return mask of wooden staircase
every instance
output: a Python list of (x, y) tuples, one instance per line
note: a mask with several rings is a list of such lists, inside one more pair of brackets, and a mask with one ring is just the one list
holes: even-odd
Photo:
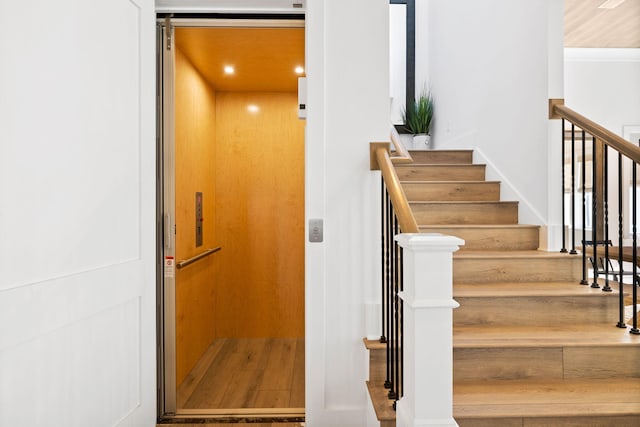
[[(454, 297), (461, 305), (454, 312), (454, 416), (460, 427), (640, 426), (640, 337), (616, 327), (618, 295), (581, 285), (581, 256), (538, 251), (539, 227), (518, 224), (518, 202), (500, 201), (499, 182), (485, 181), (485, 166), (472, 164), (472, 151), (411, 151), (415, 163), (395, 166), (421, 232), (436, 232), (460, 237), (466, 241), (466, 245), (454, 254)], [(383, 388), (385, 368), (385, 349), (380, 343), (364, 340), (370, 352), (370, 380), (367, 385), (382, 427), (395, 427), (395, 414)]]

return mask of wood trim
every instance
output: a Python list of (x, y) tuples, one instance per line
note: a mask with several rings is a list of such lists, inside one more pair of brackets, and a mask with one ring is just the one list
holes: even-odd
[(595, 230), (599, 240), (604, 238), (605, 223), (604, 218), (604, 173), (605, 169), (604, 154), (604, 147), (603, 140), (596, 139), (595, 144), (595, 175), (592, 177), (593, 181), (593, 186), (592, 191), (595, 197), (596, 211), (595, 218), (592, 218), (592, 227), (595, 222)]
[(370, 145), (370, 170), (374, 171), (375, 170), (381, 170), (380, 166), (378, 165), (378, 161), (376, 155), (376, 151), (379, 149), (384, 149), (389, 151), (389, 142), (371, 142)]
[(562, 117), (555, 111), (555, 107), (558, 105), (564, 105), (564, 99), (549, 99), (549, 119), (561, 119)]
[(399, 180), (392, 163), (389, 153), (389, 143), (370, 143), (371, 163), (371, 170), (380, 170), (389, 193), (390, 198), (400, 225), (400, 228), (403, 233), (419, 233), (419, 229)]
[[(394, 126), (391, 126), (390, 136), (391, 142), (394, 146), (395, 150), (395, 155), (388, 154), (393, 164), (406, 164), (413, 163), (414, 161), (410, 153), (406, 148), (399, 136), (399, 134)], [(370, 170), (380, 170), (375, 153), (376, 149), (380, 147), (384, 148), (389, 151), (390, 144), (387, 142), (376, 142), (370, 144)]]
[(549, 118), (554, 119), (563, 118), (577, 125), (596, 138), (610, 146), (635, 162), (640, 162), (640, 148), (628, 141), (569, 108), (564, 105), (563, 100), (549, 99)]
[(400, 138), (399, 134), (394, 126), (391, 126), (391, 131), (390, 135), (391, 141), (395, 148), (395, 155), (391, 158), (392, 164), (413, 163), (413, 159), (410, 153), (406, 148)]

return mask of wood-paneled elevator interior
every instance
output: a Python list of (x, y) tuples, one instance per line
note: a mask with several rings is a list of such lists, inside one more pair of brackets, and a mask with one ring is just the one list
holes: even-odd
[[(220, 247), (221, 251), (176, 271), (175, 286), (176, 387), (178, 409), (277, 408), (304, 408), (304, 121), (298, 119), (298, 78), (304, 71), (304, 28), (209, 28), (175, 27), (175, 215), (176, 261), (188, 259), (209, 248)], [(202, 223), (202, 244), (197, 246), (196, 220)], [(196, 193), (201, 193), (202, 215), (196, 213)], [(274, 372), (284, 367), (286, 372)]]

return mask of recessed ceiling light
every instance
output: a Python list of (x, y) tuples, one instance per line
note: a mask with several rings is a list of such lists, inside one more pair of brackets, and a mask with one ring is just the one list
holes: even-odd
[(611, 9), (615, 8), (624, 2), (626, 0), (606, 0), (605, 2), (601, 4), (598, 8), (603, 9)]
[(254, 114), (259, 112), (260, 109), (259, 106), (258, 106), (254, 104), (251, 104), (247, 106), (247, 111)]
[(301, 66), (296, 66), (294, 70), (296, 74), (303, 74), (304, 72), (304, 68)]
[(227, 66), (224, 66), (224, 73), (228, 75), (234, 74), (235, 70), (233, 66), (229, 65), (225, 65)]

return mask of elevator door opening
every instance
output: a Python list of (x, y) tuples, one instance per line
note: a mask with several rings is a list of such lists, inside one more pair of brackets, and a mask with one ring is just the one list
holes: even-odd
[(212, 20), (205, 26), (175, 19), (168, 28), (164, 20), (159, 45), (162, 55), (162, 205), (163, 309), (162, 314), (163, 346), (160, 378), (163, 385), (162, 414), (301, 418), (304, 413), (304, 121), (298, 119), (298, 78), (304, 75), (304, 26), (302, 21), (243, 21), (241, 25), (228, 20)]

